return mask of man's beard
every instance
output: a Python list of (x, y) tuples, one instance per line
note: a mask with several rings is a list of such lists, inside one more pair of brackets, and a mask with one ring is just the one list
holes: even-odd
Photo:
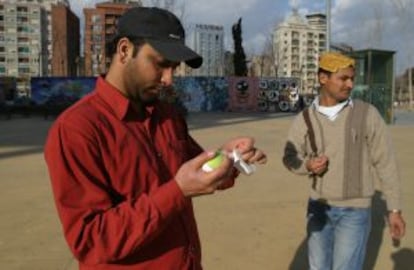
[(141, 102), (143, 106), (151, 106), (158, 102), (160, 99), (160, 95), (156, 95), (158, 96), (153, 96), (145, 98), (146, 99), (141, 98)]
[(158, 97), (156, 97), (143, 101), (143, 105), (147, 107), (147, 106), (151, 106), (157, 103), (159, 99)]

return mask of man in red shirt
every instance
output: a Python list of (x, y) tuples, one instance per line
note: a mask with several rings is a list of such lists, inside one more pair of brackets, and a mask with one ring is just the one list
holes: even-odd
[[(50, 129), (45, 148), (45, 157), (48, 167), (57, 208), (66, 240), (73, 254), (79, 261), (79, 269), (175, 269), (202, 269), (200, 243), (193, 211), (192, 197), (212, 193), (216, 190), (231, 187), (237, 175), (232, 160), (226, 157), (220, 167), (210, 172), (204, 172), (201, 168), (204, 163), (213, 157), (214, 153), (210, 151), (204, 152), (189, 134), (185, 121), (174, 107), (159, 100), (160, 93), (172, 85), (174, 70), (182, 60), (191, 67), (198, 68), (202, 63), (202, 58), (184, 45), (184, 30), (179, 20), (171, 13), (163, 9), (138, 7), (128, 10), (118, 21), (116, 37), (107, 49), (112, 61), (106, 76), (98, 77), (95, 91), (65, 111)], [(242, 153), (242, 158), (249, 163), (266, 163), (265, 154), (254, 147), (254, 139), (249, 137), (240, 137), (224, 143), (220, 149), (229, 152), (236, 148)]]

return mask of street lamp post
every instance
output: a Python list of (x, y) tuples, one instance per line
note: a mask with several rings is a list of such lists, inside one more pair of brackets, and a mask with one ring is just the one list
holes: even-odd
[(38, 76), (41, 77), (42, 75), (42, 53), (41, 48), (42, 47), (38, 46)]
[(326, 0), (326, 51), (330, 51), (331, 30), (331, 0)]

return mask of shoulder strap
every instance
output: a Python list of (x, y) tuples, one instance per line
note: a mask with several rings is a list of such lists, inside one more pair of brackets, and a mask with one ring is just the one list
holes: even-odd
[(315, 139), (315, 135), (312, 124), (310, 119), (309, 112), (309, 108), (305, 108), (302, 113), (304, 118), (304, 120), (308, 129), (308, 132), (310, 143), (311, 148), (315, 156), (317, 153), (317, 148)]

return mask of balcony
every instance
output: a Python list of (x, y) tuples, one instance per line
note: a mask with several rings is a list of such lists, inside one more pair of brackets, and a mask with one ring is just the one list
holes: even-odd
[(299, 39), (292, 39), (291, 43), (293, 47), (294, 46), (299, 46), (300, 44), (300, 43)]
[(108, 25), (114, 25), (116, 21), (116, 19), (114, 18), (106, 18), (105, 20), (105, 24)]

